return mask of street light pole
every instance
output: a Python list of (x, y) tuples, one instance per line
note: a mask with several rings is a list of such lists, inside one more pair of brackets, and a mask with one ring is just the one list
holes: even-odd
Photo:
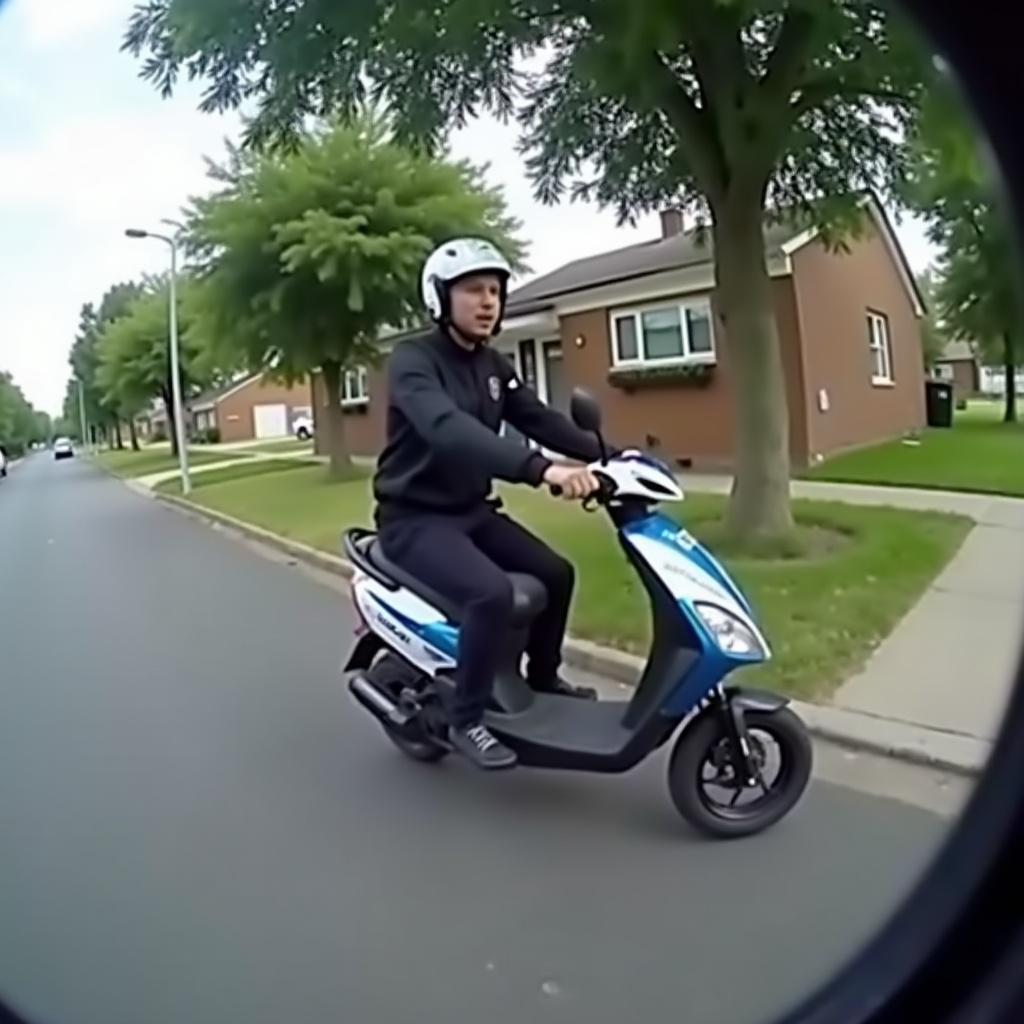
[(169, 325), (172, 403), (175, 435), (177, 444), (183, 496), (188, 496), (191, 491), (191, 487), (182, 398), (177, 313), (177, 245), (173, 237), (137, 229), (129, 229), (124, 233), (131, 238), (154, 238), (164, 242), (170, 247), (171, 259), (171, 269), (169, 293)]

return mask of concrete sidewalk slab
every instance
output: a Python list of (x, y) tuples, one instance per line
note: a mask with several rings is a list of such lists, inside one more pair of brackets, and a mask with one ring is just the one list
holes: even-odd
[[(793, 480), (790, 485), (793, 498), (872, 506), (889, 506), (911, 510), (944, 512), (963, 515), (980, 523), (1024, 528), (1024, 500), (996, 495), (915, 488), (906, 488), (800, 480)], [(730, 494), (733, 478), (724, 475), (681, 473), (676, 475), (684, 489), (695, 493)]]
[(1020, 640), (1024, 611), (1024, 529), (979, 525), (971, 532), (960, 551), (921, 600), (876, 651), (863, 670), (838, 689), (833, 699), (834, 706), (988, 740), (995, 738), (1007, 704), (1020, 654)]

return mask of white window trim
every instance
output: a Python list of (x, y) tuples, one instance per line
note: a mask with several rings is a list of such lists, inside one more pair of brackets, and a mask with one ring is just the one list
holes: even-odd
[[(341, 386), (341, 404), (345, 409), (367, 405), (369, 401), (367, 371), (365, 365), (342, 371)], [(353, 378), (354, 374), (356, 394), (352, 394), (348, 384)]]
[[(891, 387), (895, 385), (892, 363), (892, 349), (891, 336), (888, 317), (884, 314), (868, 309), (867, 316), (869, 328), (869, 350), (871, 357), (872, 385), (882, 387)], [(877, 353), (881, 353), (884, 372), (880, 374), (875, 373), (875, 357)], [(881, 333), (882, 343), (878, 344), (877, 333)], [(881, 331), (876, 333), (876, 327), (880, 327)]]
[[(638, 306), (609, 310), (609, 327), (611, 343), (612, 367), (623, 369), (696, 365), (712, 365), (717, 362), (714, 320), (710, 297), (655, 301)], [(646, 356), (641, 316), (645, 313), (673, 308), (678, 310), (683, 338), (684, 356), (651, 359)], [(708, 314), (711, 351), (694, 353), (690, 348), (689, 329), (686, 310), (702, 309)], [(632, 316), (638, 345), (638, 357), (631, 359), (621, 359), (619, 355), (619, 340), (617, 330), (617, 321)]]

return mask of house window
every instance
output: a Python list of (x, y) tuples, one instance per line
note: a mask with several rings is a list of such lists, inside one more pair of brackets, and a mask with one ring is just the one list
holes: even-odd
[(365, 367), (359, 367), (345, 371), (342, 377), (341, 396), (341, 405), (346, 406), (360, 405), (367, 403), (369, 399), (367, 380), (367, 372)]
[(714, 362), (715, 357), (710, 302), (707, 298), (668, 305), (662, 305), (635, 310), (616, 311), (612, 316), (613, 364), (618, 365), (655, 364), (697, 362)]
[(891, 342), (888, 319), (884, 314), (869, 312), (867, 316), (872, 372), (872, 383), (881, 385), (893, 383)]

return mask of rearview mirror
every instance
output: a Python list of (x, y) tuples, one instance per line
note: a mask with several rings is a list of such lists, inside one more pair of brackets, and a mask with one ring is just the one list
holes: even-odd
[(601, 429), (601, 408), (596, 398), (587, 391), (581, 388), (573, 388), (570, 406), (571, 417), (574, 423), (583, 430), (594, 433), (599, 433)]

